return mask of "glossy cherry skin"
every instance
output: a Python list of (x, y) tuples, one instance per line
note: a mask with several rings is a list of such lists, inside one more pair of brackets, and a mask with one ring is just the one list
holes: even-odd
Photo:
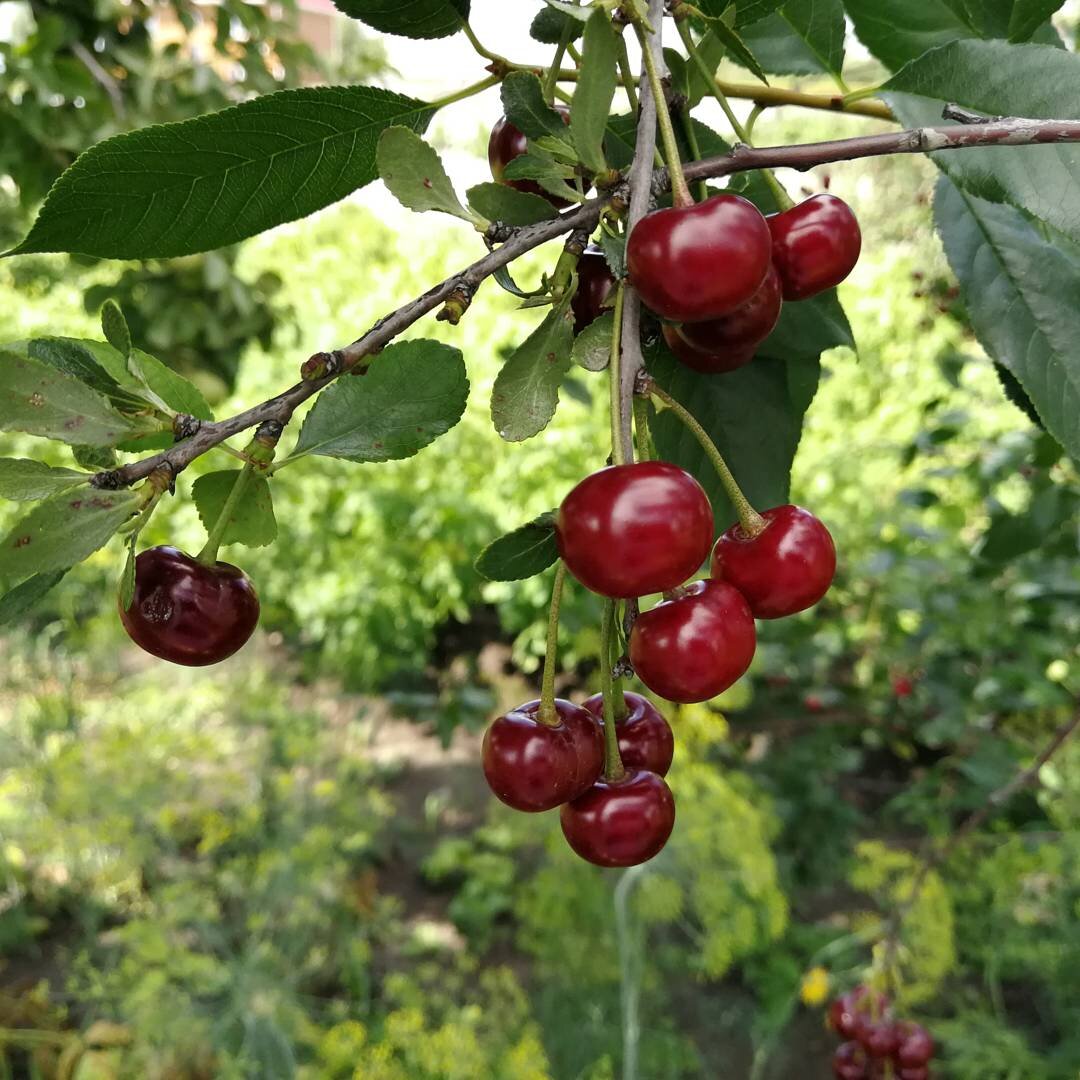
[(772, 257), (783, 284), (783, 299), (788, 300), (806, 299), (837, 285), (847, 277), (858, 261), (861, 248), (861, 232), (855, 214), (844, 201), (830, 194), (818, 194), (781, 213), (769, 216), (767, 220), (772, 237)]
[(883, 1017), (888, 1009), (887, 999), (879, 992), (872, 991), (866, 985), (861, 985), (835, 999), (830, 1006), (828, 1013), (829, 1025), (842, 1037), (849, 1040), (858, 1040), (866, 1024), (872, 1020), (874, 1016)]
[(665, 845), (673, 829), (675, 817), (674, 799), (665, 781), (649, 771), (628, 769), (624, 777), (614, 782), (601, 778), (583, 795), (562, 807), (560, 814), (562, 830), (571, 848), (586, 861), (602, 867), (627, 867), (643, 863), (654, 857)]
[(249, 640), (259, 620), (260, 606), (254, 587), (247, 575), (233, 565), (221, 562), (209, 567), (174, 547), (160, 546), (141, 552), (135, 560), (135, 589), (131, 606), (126, 610), (120, 609), (121, 621), (132, 640), (147, 652), (174, 663), (187, 666), (205, 666), (219, 662), (232, 655)]
[(708, 700), (723, 692), (745, 673), (753, 657), (756, 644), (755, 624), (748, 605), (740, 593), (728, 583), (708, 580), (691, 583), (680, 598), (662, 602), (636, 619), (630, 638), (630, 657), (637, 675), (650, 690), (667, 700), (684, 703)]
[(934, 1056), (935, 1049), (933, 1040), (929, 1032), (920, 1024), (910, 1021), (906, 1021), (895, 1025), (898, 1043), (894, 1056), (898, 1065), (907, 1069), (915, 1069), (926, 1066)]
[(489, 787), (500, 800), (515, 809), (527, 812), (542, 812), (563, 804), (587, 790), (598, 777), (603, 763), (603, 737), (592, 715), (569, 701), (554, 699), (560, 723), (549, 726), (538, 719), (540, 700), (530, 701), (498, 718), (489, 726), (482, 743), (482, 765)]
[[(496, 122), (490, 133), (488, 147), (488, 157), (491, 174), (496, 181), (521, 191), (541, 196), (559, 210), (571, 205), (567, 201), (545, 191), (536, 181), (524, 178), (508, 180), (504, 179), (504, 171), (507, 163), (527, 152), (527, 137), (504, 116)], [(556, 104), (556, 109), (562, 116), (564, 123), (569, 123), (569, 108)]]
[[(644, 769), (663, 778), (670, 769), (674, 752), (674, 736), (667, 721), (647, 698), (632, 692), (623, 692), (627, 714), (615, 722), (621, 760), (626, 768)], [(602, 723), (604, 715), (602, 694), (596, 694), (585, 701), (582, 705)]]
[(896, 1027), (891, 1018), (885, 1016), (876, 1021), (867, 1017), (861, 1025), (857, 1038), (860, 1043), (871, 1057), (877, 1059), (891, 1058), (896, 1051), (899, 1043), (899, 1038)]
[(849, 1041), (840, 1045), (835, 1052), (832, 1061), (832, 1070), (837, 1080), (867, 1080), (870, 1076), (870, 1063), (864, 1050), (857, 1042)]
[(771, 261), (771, 241), (768, 224), (754, 205), (740, 196), (720, 194), (692, 206), (657, 210), (643, 218), (631, 233), (627, 247), (628, 276), (646, 304), (659, 316), (677, 322), (694, 322), (727, 316), (752, 298), (764, 281)]
[(930, 1076), (930, 1072), (928, 1067), (924, 1065), (907, 1068), (901, 1066), (895, 1073), (897, 1080), (929, 1080)]
[[(744, 366), (753, 360), (756, 351), (753, 347), (713, 354), (699, 350), (688, 342), (675, 324), (663, 323), (662, 328), (663, 337), (669, 349), (676, 358), (687, 367), (705, 374), (725, 374)], [(680, 324), (686, 326), (695, 324)]]
[(574, 331), (577, 335), (602, 314), (606, 303), (613, 293), (616, 283), (602, 250), (597, 247), (588, 247), (581, 256), (578, 265), (578, 286), (570, 304), (575, 317)]
[(589, 589), (606, 597), (632, 598), (675, 588), (697, 571), (708, 554), (714, 526), (711, 508), (704, 490), (690, 474), (670, 463), (654, 461), (608, 467), (586, 477), (563, 500), (556, 519), (556, 535), (559, 552), (571, 573)]
[(822, 522), (806, 510), (793, 505), (785, 505), (761, 512), (767, 527), (751, 539), (737, 523), (721, 535), (714, 548), (712, 558), (712, 577), (730, 582), (745, 596), (755, 617), (762, 619), (780, 618), (803, 610), (817, 603), (826, 593), (834, 577), (836, 566), (836, 552), (831, 536)]

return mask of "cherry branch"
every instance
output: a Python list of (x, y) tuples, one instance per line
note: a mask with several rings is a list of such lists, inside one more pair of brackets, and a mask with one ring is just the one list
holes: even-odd
[[(377, 322), (368, 332), (340, 350), (315, 356), (305, 366), (302, 381), (273, 398), (222, 421), (201, 423), (195, 432), (167, 450), (113, 470), (96, 474), (91, 483), (102, 489), (124, 488), (165, 466), (176, 475), (198, 457), (233, 436), (270, 419), (286, 424), (297, 407), (342, 374), (367, 370), (363, 360), (374, 355), (421, 318), (453, 297), (462, 311), (482, 281), (535, 247), (575, 229), (593, 230), (608, 203), (625, 204), (626, 186), (622, 185), (549, 221), (510, 231), (502, 245)], [(992, 146), (1028, 146), (1080, 142), (1080, 121), (996, 118), (984, 122), (922, 128), (808, 144), (771, 147), (737, 146), (729, 153), (685, 165), (687, 180), (716, 178), (767, 167), (787, 167), (802, 170), (833, 162), (904, 153), (922, 153)], [(647, 193), (666, 190), (669, 183), (666, 170), (654, 170), (650, 185), (641, 182), (653, 155), (636, 154), (631, 181), (639, 203), (647, 207)], [(630, 378), (630, 363), (624, 365), (624, 378)], [(642, 88), (643, 108), (646, 103), (646, 81)], [(653, 125), (643, 124), (638, 129), (653, 130)]]

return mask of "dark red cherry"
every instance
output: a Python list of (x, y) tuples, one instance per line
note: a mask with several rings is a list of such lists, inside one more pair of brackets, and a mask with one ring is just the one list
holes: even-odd
[(699, 570), (711, 544), (714, 525), (709, 499), (697, 481), (682, 469), (669, 463), (654, 461), (609, 467), (584, 478), (564, 499), (557, 516), (556, 533), (559, 551), (571, 573), (585, 586), (600, 595), (617, 598), (633, 598), (674, 588)]
[(892, 683), (893, 694), (898, 698), (905, 698), (911, 696), (914, 691), (914, 681), (908, 676), (904, 675), (900, 675), (893, 678)]
[(575, 319), (575, 334), (579, 333), (599, 317), (605, 309), (607, 301), (613, 294), (616, 284), (614, 276), (601, 249), (597, 247), (588, 247), (581, 256), (578, 265), (578, 286), (571, 303)]
[(130, 608), (120, 611), (121, 621), (132, 640), (147, 652), (174, 663), (189, 666), (203, 666), (219, 662), (232, 655), (249, 640), (258, 622), (260, 606), (254, 587), (247, 575), (233, 565), (222, 562), (209, 566), (173, 547), (163, 546), (145, 550), (136, 558), (134, 595)]
[(859, 985), (852, 990), (839, 996), (830, 1006), (828, 1014), (829, 1025), (842, 1037), (849, 1040), (858, 1040), (866, 1024), (877, 1018), (884, 1018), (888, 1008), (888, 1002), (884, 995), (864, 985)]
[[(673, 760), (674, 742), (672, 731), (667, 721), (647, 698), (632, 692), (624, 692), (623, 696), (627, 711), (625, 716), (615, 722), (620, 756), (625, 767), (647, 770), (661, 777), (666, 776)], [(585, 701), (582, 706), (603, 723), (603, 694), (596, 694)]]
[(569, 701), (554, 699), (559, 722), (552, 726), (538, 720), (539, 700), (531, 701), (494, 720), (485, 734), (482, 747), (482, 764), (486, 779), (493, 793), (502, 801), (517, 810), (535, 812), (549, 810), (570, 800), (589, 788), (599, 775), (603, 761), (603, 737), (593, 716)]
[(842, 282), (856, 265), (861, 249), (861, 232), (855, 215), (846, 203), (832, 194), (819, 194), (781, 213), (769, 216), (767, 220), (772, 237), (772, 256), (783, 285), (783, 299), (799, 300), (811, 297)]
[[(521, 191), (540, 195), (558, 209), (562, 209), (570, 205), (567, 201), (545, 191), (536, 181), (529, 179), (519, 179), (505, 180), (503, 174), (507, 164), (527, 151), (527, 137), (504, 116), (496, 122), (490, 133), (488, 147), (489, 166), (493, 177), (496, 181)], [(554, 106), (562, 116), (564, 123), (569, 124), (570, 115), (568, 107), (561, 105)]]
[(749, 537), (737, 523), (721, 535), (714, 548), (712, 558), (712, 577), (730, 582), (745, 596), (755, 617), (763, 619), (779, 618), (806, 609), (819, 601), (829, 588), (836, 570), (836, 554), (831, 535), (819, 519), (799, 506), (785, 505), (761, 512), (767, 527), (755, 537)]
[(873, 1020), (866, 1014), (856, 1038), (871, 1057), (877, 1059), (891, 1058), (896, 1051), (899, 1041), (899, 1037), (895, 1025), (891, 1019), (885, 1016), (878, 1020)]
[(706, 580), (690, 583), (679, 598), (662, 602), (636, 619), (630, 638), (630, 657), (637, 675), (648, 688), (667, 700), (685, 703), (707, 700), (723, 692), (745, 673), (754, 655), (756, 640), (755, 623), (746, 601), (736, 589), (724, 582)]
[[(669, 349), (676, 358), (687, 367), (705, 374), (721, 374), (736, 370), (752, 361), (756, 351), (753, 347), (713, 354), (699, 350), (686, 339), (675, 324), (663, 323), (662, 332)], [(684, 327), (697, 324), (680, 324)]]
[(930, 1071), (926, 1065), (907, 1068), (901, 1066), (895, 1074), (897, 1080), (930, 1080)]
[(628, 867), (648, 861), (662, 849), (672, 832), (675, 816), (674, 799), (665, 781), (650, 771), (631, 769), (620, 780), (607, 780), (602, 777), (583, 795), (561, 807), (560, 816), (563, 833), (572, 849), (586, 861), (605, 867)]
[(840, 1045), (834, 1053), (832, 1061), (832, 1070), (837, 1080), (869, 1080), (870, 1074), (870, 1063), (864, 1050), (857, 1042), (849, 1041)]
[(729, 314), (751, 299), (763, 283), (771, 262), (771, 239), (767, 223), (754, 205), (740, 196), (721, 194), (696, 205), (657, 210), (643, 218), (632, 231), (627, 246), (628, 276), (644, 302), (661, 317), (678, 322), (692, 322), (713, 319)]
[(912, 1021), (905, 1021), (896, 1025), (898, 1042), (894, 1057), (896, 1061), (902, 1068), (915, 1069), (926, 1066), (934, 1056), (935, 1049), (933, 1039), (925, 1027)]

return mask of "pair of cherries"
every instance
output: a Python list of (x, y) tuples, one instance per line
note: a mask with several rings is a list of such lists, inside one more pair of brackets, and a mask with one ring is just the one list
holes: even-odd
[[(570, 572), (586, 587), (603, 596), (625, 600), (662, 592), (666, 599), (637, 618), (630, 636), (630, 659), (639, 678), (650, 690), (669, 700), (686, 703), (707, 700), (723, 692), (747, 671), (756, 649), (755, 619), (779, 618), (811, 607), (826, 593), (835, 572), (835, 547), (825, 526), (806, 510), (788, 504), (763, 512), (764, 528), (753, 537), (734, 524), (713, 545), (714, 518), (707, 494), (690, 474), (670, 463), (655, 461), (608, 467), (583, 479), (564, 499), (555, 522), (559, 552)], [(682, 586), (709, 557), (712, 548), (711, 577)]]
[(912, 1021), (897, 1021), (893, 1016), (885, 995), (861, 985), (836, 999), (829, 1008), (829, 1023), (833, 1030), (846, 1041), (837, 1048), (832, 1061), (833, 1072), (837, 1080), (877, 1080), (890, 1074), (896, 1080), (930, 1080), (929, 1066), (934, 1056), (935, 1048), (932, 1037), (924, 1027)]
[(749, 200), (735, 194), (718, 194), (698, 204), (659, 210), (645, 217), (632, 231), (627, 246), (628, 277), (647, 305), (665, 320), (663, 335), (673, 354), (688, 367), (707, 373), (730, 372), (748, 363), (779, 320), (783, 300), (807, 299), (844, 281), (855, 265), (861, 249), (861, 232), (852, 210), (841, 200), (829, 194), (817, 195), (781, 213), (765, 217)]
[(539, 813), (559, 806), (562, 830), (573, 851), (589, 862), (603, 867), (626, 867), (647, 861), (662, 849), (674, 828), (674, 799), (664, 777), (671, 765), (675, 744), (667, 721), (646, 698), (629, 692), (624, 694), (625, 715), (615, 721), (623, 773), (617, 780), (604, 777), (603, 697), (598, 693), (579, 706), (562, 699), (555, 699), (555, 723), (543, 722), (539, 701), (531, 701), (495, 720), (485, 734), (482, 751), (483, 772), (491, 789), (499, 799), (516, 810)]

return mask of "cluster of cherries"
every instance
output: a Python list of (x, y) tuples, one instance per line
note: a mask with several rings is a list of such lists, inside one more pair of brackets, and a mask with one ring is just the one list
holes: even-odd
[(890, 1076), (897, 1080), (930, 1080), (929, 1066), (935, 1051), (933, 1039), (924, 1026), (909, 1020), (895, 1020), (884, 994), (865, 986), (860, 986), (842, 995), (831, 1004), (828, 1015), (831, 1028), (844, 1040), (833, 1056), (832, 1066), (836, 1080), (877, 1080)]

